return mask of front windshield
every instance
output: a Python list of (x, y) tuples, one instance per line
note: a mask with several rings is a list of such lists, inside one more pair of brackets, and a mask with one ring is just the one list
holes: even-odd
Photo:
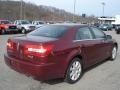
[(108, 24), (104, 24), (103, 26), (108, 26)]
[(21, 21), (21, 24), (30, 24), (30, 22), (28, 21)]

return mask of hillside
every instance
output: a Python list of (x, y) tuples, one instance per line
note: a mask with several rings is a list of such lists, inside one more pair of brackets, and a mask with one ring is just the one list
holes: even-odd
[[(23, 2), (23, 4), (22, 11), (23, 9), (22, 18), (21, 16), (21, 12), (20, 14), (21, 8), (21, 3), (18, 1), (14, 1), (6, 0), (8, 1), (2, 0), (4, 1), (0, 0), (0, 19), (5, 19), (12, 20), (21, 19), (36, 20), (54, 21), (72, 21), (73, 19), (73, 14), (65, 11), (63, 10), (58, 9), (54, 7), (46, 6), (41, 6), (43, 5), (38, 6), (31, 3), (27, 3)], [(84, 18), (80, 16), (76, 15), (75, 16), (75, 21), (79, 21), (84, 23), (89, 22), (87, 23), (95, 21), (96, 23), (97, 19), (93, 17), (88, 17)]]

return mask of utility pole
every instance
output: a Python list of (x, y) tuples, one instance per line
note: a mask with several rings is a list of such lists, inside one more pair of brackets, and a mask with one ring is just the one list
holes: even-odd
[(105, 4), (106, 6), (105, 2), (102, 2), (102, 7), (103, 17), (105, 13)]
[(20, 3), (20, 18), (22, 21), (23, 17), (23, 0), (21, 0)]
[(25, 2), (23, 6), (24, 10), (23, 12), (24, 18), (22, 19), (26, 19), (26, 4)]
[(73, 21), (75, 21), (75, 17), (76, 9), (76, 0), (74, 0), (73, 10), (74, 9)]

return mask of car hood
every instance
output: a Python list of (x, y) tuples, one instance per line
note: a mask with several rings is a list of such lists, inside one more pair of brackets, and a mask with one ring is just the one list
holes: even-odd
[(4, 26), (17, 26), (14, 24), (4, 24)]
[(21, 26), (27, 27), (26, 26), (28, 27), (31, 26), (36, 26), (32, 24), (23, 24)]

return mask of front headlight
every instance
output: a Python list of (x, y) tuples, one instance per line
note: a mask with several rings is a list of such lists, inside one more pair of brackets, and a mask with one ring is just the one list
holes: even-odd
[(107, 28), (105, 25), (103, 28)]
[(29, 26), (26, 26), (25, 29), (30, 29)]
[(8, 29), (9, 27), (10, 26), (5, 26), (5, 29)]

